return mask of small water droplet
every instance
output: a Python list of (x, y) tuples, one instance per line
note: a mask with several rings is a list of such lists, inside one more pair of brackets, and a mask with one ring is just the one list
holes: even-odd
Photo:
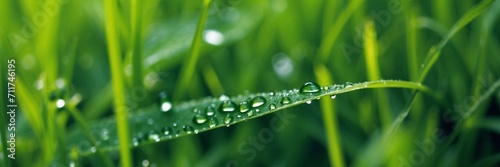
[(275, 92), (269, 92), (269, 96), (274, 96), (275, 94)]
[(94, 153), (97, 151), (97, 150), (95, 146), (92, 146), (90, 149), (91, 152)]
[(226, 124), (226, 125), (231, 123), (233, 121), (233, 117), (230, 115), (226, 115), (223, 120), (224, 124)]
[(152, 118), (149, 118), (147, 121), (148, 124), (151, 125), (155, 122), (154, 121)]
[(212, 106), (211, 105), (207, 106), (207, 108), (205, 109), (205, 113), (204, 114), (208, 116), (213, 116), (215, 113), (215, 108)]
[(312, 102), (313, 101), (309, 100), (305, 102), (308, 104), (311, 104)]
[(172, 128), (169, 127), (167, 126), (163, 128), (162, 131), (163, 135), (167, 136), (171, 136), (173, 132)]
[(327, 86), (325, 86), (321, 89), (325, 90), (329, 90), (329, 87)]
[(157, 142), (160, 141), (160, 137), (159, 133), (158, 133), (155, 131), (150, 131), (147, 136), (147, 138), (149, 141), (153, 141)]
[(244, 101), (239, 104), (239, 109), (241, 113), (244, 113), (250, 110), (250, 108), (251, 108), (249, 103), (246, 101)]
[(66, 104), (65, 100), (61, 99), (58, 99), (56, 102), (56, 107), (59, 109), (63, 108)]
[(281, 102), (281, 104), (289, 104), (291, 101), (289, 97), (287, 96), (283, 96)]
[(163, 112), (167, 112), (171, 110), (172, 108), (172, 104), (168, 101), (166, 101), (161, 104), (161, 109)]
[(272, 110), (276, 108), (276, 105), (274, 104), (270, 104), (269, 107), (270, 110)]
[(172, 104), (168, 98), (168, 96), (166, 92), (160, 92), (158, 96), (160, 100), (161, 108), (161, 109), (163, 112), (167, 112), (171, 110), (172, 108)]
[(331, 99), (335, 99), (336, 97), (336, 95), (331, 95), (330, 97)]
[(252, 117), (254, 114), (254, 110), (250, 110), (247, 114), (248, 117)]
[(350, 87), (354, 84), (350, 82), (346, 82), (346, 88), (349, 87)]
[(236, 105), (233, 101), (228, 100), (223, 102), (222, 102), (220, 106), (219, 107), (219, 111), (224, 112), (231, 112), (235, 111), (237, 106)]
[(230, 100), (229, 96), (226, 95), (226, 94), (222, 94), (219, 96), (219, 100), (221, 101), (225, 101)]
[(207, 117), (205, 115), (201, 114), (197, 114), (194, 118), (193, 121), (198, 124), (202, 124), (206, 122), (207, 121)]
[(317, 84), (313, 82), (306, 82), (300, 89), (300, 93), (316, 93), (320, 91), (320, 86)]
[(255, 110), (257, 113), (261, 111), (258, 109)]
[(252, 107), (256, 108), (261, 106), (265, 104), (266, 103), (266, 99), (264, 97), (260, 96), (257, 96), (253, 98), (251, 102), (252, 103)]
[(177, 125), (177, 123), (173, 123), (173, 126), (176, 127)]
[(188, 125), (184, 125), (186, 126), (183, 126), (184, 133), (189, 134), (193, 133), (194, 132), (194, 128)]
[(192, 112), (195, 113), (201, 113), (201, 110), (197, 108), (193, 108)]
[(217, 126), (218, 122), (216, 118), (210, 118), (208, 123), (210, 128), (212, 128), (216, 126)]
[(140, 142), (139, 138), (135, 137), (132, 139), (132, 145), (134, 146), (138, 146)]
[(206, 30), (203, 37), (205, 41), (206, 42), (212, 45), (219, 45), (223, 43), (224, 41), (224, 35), (218, 31), (214, 30)]

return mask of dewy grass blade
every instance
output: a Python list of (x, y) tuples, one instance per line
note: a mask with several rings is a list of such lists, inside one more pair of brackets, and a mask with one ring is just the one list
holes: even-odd
[(132, 159), (130, 150), (129, 139), (129, 130), (127, 118), (127, 107), (125, 99), (125, 92), (123, 83), (122, 68), (122, 62), (118, 34), (118, 30), (116, 24), (116, 13), (117, 15), (116, 6), (116, 0), (104, 0), (105, 21), (105, 28), (106, 36), (108, 47), (108, 55), (110, 64), (113, 88), (114, 98), (114, 109), (116, 116), (116, 121), (115, 123), (117, 127), (119, 143), (120, 153), (121, 162), (123, 167), (132, 167)]
[[(430, 91), (424, 86), (418, 83), (402, 81), (386, 80), (380, 80), (354, 84), (325, 86), (320, 89), (315, 89), (310, 92), (304, 92), (296, 89), (270, 93), (258, 93), (246, 95), (241, 95), (230, 98), (217, 98), (211, 97), (198, 100), (181, 103), (174, 103), (172, 109), (167, 112), (162, 112), (160, 103), (155, 105), (141, 109), (133, 113), (122, 119), (106, 119), (91, 125), (90, 129), (97, 128), (109, 131), (109, 138), (101, 139), (97, 139), (101, 144), (102, 151), (118, 149), (117, 143), (119, 139), (115, 138), (117, 126), (116, 121), (121, 120), (130, 123), (130, 134), (132, 134), (132, 146), (137, 147), (144, 144), (157, 142), (167, 140), (214, 129), (227, 126), (263, 116), (281, 110), (312, 101), (325, 96), (331, 96), (363, 89), (384, 88), (400, 88), (415, 89), (429, 93)], [(76, 131), (69, 137), (69, 143), (74, 146), (86, 138), (81, 131)], [(91, 153), (90, 148), (81, 148), (80, 150), (83, 155), (87, 155)], [(244, 103), (251, 104), (250, 109), (241, 108)]]

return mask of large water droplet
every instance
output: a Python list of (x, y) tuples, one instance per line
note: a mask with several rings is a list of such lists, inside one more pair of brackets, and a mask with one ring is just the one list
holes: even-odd
[(282, 98), (281, 103), (282, 104), (289, 104), (291, 101), (289, 97), (284, 95)]
[(249, 103), (246, 101), (244, 101), (239, 104), (239, 109), (241, 113), (244, 113), (250, 110), (250, 108), (251, 108)]
[(208, 123), (210, 128), (212, 128), (216, 126), (217, 126), (218, 122), (216, 118), (210, 118)]
[(204, 112), (205, 115), (209, 116), (213, 116), (215, 113), (215, 108), (214, 107), (210, 105), (211, 106), (207, 106)]
[(198, 124), (202, 124), (206, 122), (207, 121), (207, 117), (205, 115), (201, 114), (197, 114), (194, 118), (193, 121)]
[(158, 133), (155, 131), (150, 131), (147, 136), (147, 137), (149, 141), (153, 141), (157, 142), (160, 141), (160, 137), (159, 133)]
[(252, 107), (256, 108), (261, 106), (265, 104), (266, 103), (266, 99), (263, 97), (261, 96), (257, 96), (253, 98), (251, 102)]
[(300, 93), (315, 93), (319, 92), (321, 88), (320, 87), (319, 85), (313, 82), (308, 82), (304, 84), (300, 89)]
[(222, 102), (220, 106), (219, 107), (219, 111), (224, 112), (231, 112), (235, 111), (237, 106), (236, 105), (233, 101), (228, 100), (223, 102)]

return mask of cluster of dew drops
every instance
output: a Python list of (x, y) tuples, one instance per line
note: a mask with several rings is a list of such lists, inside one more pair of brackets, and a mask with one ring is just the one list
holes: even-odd
[[(250, 118), (256, 115), (260, 112), (265, 112), (274, 110), (294, 103), (300, 100), (309, 99), (314, 96), (318, 95), (322, 91), (327, 91), (332, 89), (341, 89), (345, 87), (342, 85), (327, 86), (321, 87), (317, 84), (313, 82), (307, 82), (299, 89), (295, 89), (278, 93), (270, 92), (267, 94), (258, 95), (238, 103), (232, 100), (226, 95), (221, 95), (218, 99), (218, 105), (214, 103), (211, 104), (202, 109), (196, 108), (192, 109), (192, 112), (196, 114), (192, 119), (193, 123), (197, 125), (203, 125), (209, 128), (213, 128), (217, 126), (222, 126), (224, 125), (228, 127), (239, 119)], [(200, 130), (196, 129), (189, 125), (178, 126), (175, 122), (172, 127), (168, 126), (165, 127), (159, 132), (153, 130), (146, 134), (141, 134), (133, 138), (132, 145), (137, 146), (143, 141), (152, 141), (157, 142), (165, 138), (171, 138), (186, 134), (199, 133)], [(167, 97), (166, 93), (160, 93), (160, 107), (161, 111), (166, 113), (173, 110), (174, 106)], [(290, 95), (299, 93), (303, 99), (299, 99), (291, 98)], [(306, 103), (311, 104), (312, 100), (307, 100)], [(335, 99), (335, 94), (329, 97)], [(223, 116), (222, 117), (218, 117), (217, 113)], [(179, 129), (176, 133), (173, 129)], [(273, 101), (277, 101), (280, 103), (273, 103)], [(276, 98), (280, 100), (271, 100)], [(266, 99), (267, 96), (270, 99)], [(205, 130), (206, 128), (201, 129)]]

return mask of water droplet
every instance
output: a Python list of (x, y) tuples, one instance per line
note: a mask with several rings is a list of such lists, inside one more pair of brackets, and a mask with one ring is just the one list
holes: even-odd
[(206, 30), (204, 33), (204, 40), (208, 43), (214, 45), (219, 45), (223, 43), (224, 39), (224, 35), (218, 31), (212, 30)]
[(173, 132), (172, 128), (171, 128), (167, 126), (162, 129), (162, 133), (166, 136), (171, 136)]
[(289, 104), (291, 102), (290, 98), (287, 97), (289, 96), (283, 96), (281, 102), (281, 104)]
[(205, 108), (205, 113), (204, 114), (208, 116), (213, 116), (215, 113), (215, 108), (214, 107), (210, 105), (211, 106), (207, 106), (206, 110)]
[(269, 96), (274, 96), (275, 94), (275, 92), (269, 92)]
[(150, 131), (147, 136), (147, 137), (149, 141), (153, 141), (157, 142), (160, 141), (160, 137), (159, 133), (158, 133), (155, 131)]
[(161, 109), (163, 112), (167, 112), (171, 110), (172, 108), (172, 103), (169, 101), (168, 96), (165, 92), (161, 92), (160, 91), (159, 96), (161, 107)]
[(266, 99), (264, 97), (260, 96), (257, 96), (253, 98), (251, 102), (252, 103), (252, 107), (256, 108), (261, 106), (265, 104), (266, 103)]
[(237, 106), (236, 105), (233, 101), (228, 100), (223, 102), (222, 102), (220, 106), (219, 107), (219, 111), (224, 112), (231, 112), (235, 111)]
[(285, 79), (289, 77), (292, 73), (294, 69), (293, 63), (291, 59), (284, 53), (278, 53), (274, 55), (272, 59), (273, 68), (277, 75), (281, 78)]
[(270, 104), (269, 107), (270, 110), (272, 110), (276, 108), (276, 105), (274, 104)]
[(322, 87), (323, 90), (329, 90), (329, 87), (327, 86)]
[(207, 117), (205, 115), (201, 114), (197, 114), (194, 118), (193, 120), (195, 123), (202, 124), (206, 122), (207, 121)]
[(254, 110), (250, 110), (247, 114), (248, 117), (252, 117), (254, 114)]
[(250, 110), (250, 108), (251, 108), (249, 103), (246, 101), (244, 101), (239, 104), (239, 109), (241, 113), (244, 113)]
[(142, 161), (142, 166), (144, 167), (148, 167), (150, 163), (147, 159), (146, 159)]
[(331, 95), (330, 97), (331, 99), (335, 99), (336, 97), (336, 95)]
[(313, 82), (306, 82), (300, 89), (300, 93), (316, 93), (320, 91), (320, 86), (317, 84)]
[(230, 99), (229, 96), (226, 95), (226, 94), (222, 94), (219, 96), (219, 100), (222, 101), (226, 101)]
[(201, 110), (197, 108), (193, 108), (192, 112), (194, 113), (198, 113), (196, 114), (201, 113)]
[(218, 122), (216, 118), (210, 118), (208, 123), (210, 128), (212, 128), (216, 126), (217, 126)]
[(311, 104), (312, 102), (313, 101), (309, 100), (305, 102), (308, 104)]
[(92, 146), (90, 149), (91, 152), (94, 153), (97, 151), (97, 150), (95, 146)]
[(226, 115), (223, 120), (223, 121), (226, 125), (231, 123), (233, 121), (233, 117), (230, 115)]
[(139, 138), (135, 137), (132, 139), (132, 145), (134, 146), (138, 146), (140, 142)]
[(349, 87), (353, 86), (353, 83), (349, 82), (346, 82), (346, 88)]
[(168, 101), (164, 102), (161, 104), (161, 109), (163, 112), (167, 112), (171, 110), (172, 108), (172, 104)]
[(154, 121), (152, 118), (149, 118), (147, 121), (148, 124), (151, 125), (155, 122)]
[(64, 107), (66, 104), (65, 100), (61, 99), (58, 99), (56, 102), (56, 107), (60, 109)]
[(257, 113), (261, 111), (258, 109), (255, 110)]
[(194, 129), (194, 128), (188, 125), (184, 126), (183, 127), (184, 133), (189, 134), (193, 133)]

